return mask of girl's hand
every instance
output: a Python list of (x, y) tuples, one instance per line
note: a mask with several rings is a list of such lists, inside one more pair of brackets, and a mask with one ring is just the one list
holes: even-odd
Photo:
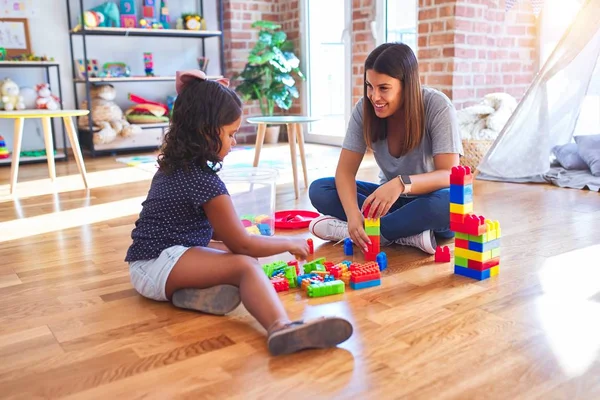
[(364, 202), (361, 210), (364, 214), (366, 208), (367, 210), (366, 217), (377, 219), (386, 215), (390, 209), (400, 196), (403, 190), (401, 182), (397, 179), (392, 180), (387, 182), (374, 191)]
[(361, 212), (360, 213), (358, 209), (357, 212), (348, 218), (348, 227), (349, 235), (353, 243), (357, 245), (362, 251), (366, 252), (368, 249), (367, 244), (371, 244), (369, 238), (364, 229), (364, 218)]
[(290, 238), (290, 249), (288, 250), (291, 254), (295, 256), (295, 258), (301, 260), (305, 260), (309, 254), (309, 246), (306, 239), (298, 238)]

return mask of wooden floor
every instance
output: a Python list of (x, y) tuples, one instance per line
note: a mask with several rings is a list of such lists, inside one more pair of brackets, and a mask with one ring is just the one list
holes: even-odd
[[(598, 193), (536, 185), (475, 182), (475, 212), (500, 221), (503, 235), (500, 276), (480, 282), (453, 275), (451, 264), (438, 264), (418, 250), (400, 247), (387, 250), (390, 265), (379, 287), (311, 301), (298, 291), (280, 295), (292, 318), (332, 315), (346, 315), (356, 327), (353, 337), (338, 349), (305, 352), (275, 359), (267, 355), (264, 332), (242, 306), (229, 317), (204, 316), (145, 299), (133, 291), (123, 258), (130, 241), (130, 232), (150, 183), (151, 173), (116, 162), (114, 156), (87, 160), (92, 190), (83, 191), (75, 163), (57, 163), (57, 193), (52, 193), (45, 164), (21, 166), (18, 201), (7, 196), (9, 168), (0, 168), (0, 399), (76, 398), (127, 399), (289, 398), (532, 399), (599, 399), (600, 395), (600, 200)], [(278, 187), (278, 208), (310, 207), (305, 189), (296, 202), (290, 182)], [(322, 151), (331, 166), (311, 171), (310, 180), (332, 173), (339, 149), (310, 146), (307, 151)], [(317, 254), (333, 261), (345, 260), (341, 247), (318, 243)], [(376, 171), (372, 165), (361, 171), (361, 177), (375, 179)], [(287, 254), (272, 259), (292, 259)]]

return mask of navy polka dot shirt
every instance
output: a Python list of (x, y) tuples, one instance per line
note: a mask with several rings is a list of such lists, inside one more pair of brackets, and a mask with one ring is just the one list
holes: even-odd
[(213, 229), (202, 207), (204, 203), (219, 195), (229, 194), (225, 185), (215, 172), (203, 171), (199, 166), (193, 166), (187, 171), (177, 170), (168, 175), (159, 170), (153, 178), (147, 198), (142, 204), (143, 207), (131, 235), (133, 242), (128, 250), (125, 260), (127, 262), (157, 258), (166, 248), (176, 245), (188, 247), (207, 246), (213, 236)]

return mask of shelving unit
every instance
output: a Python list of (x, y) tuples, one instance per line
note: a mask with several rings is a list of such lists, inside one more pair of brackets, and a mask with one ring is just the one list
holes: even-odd
[[(46, 82), (50, 84), (51, 89), (57, 96), (60, 100), (59, 108), (63, 110), (62, 84), (60, 74), (60, 67), (59, 63), (52, 61), (0, 61), (0, 68), (8, 68), (15, 69), (22, 68), (33, 69), (37, 68), (45, 70), (44, 71)], [(57, 151), (55, 155), (55, 160), (67, 160), (68, 158), (66, 147), (67, 140), (64, 125), (61, 119), (63, 146), (65, 146), (62, 151)], [(47, 160), (46, 156), (32, 157), (22, 157), (19, 158), (21, 164), (29, 163), (44, 162)], [(54, 147), (56, 149), (56, 118), (52, 118), (52, 131)], [(50, 81), (51, 72), (50, 71), (51, 68), (55, 68), (57, 84), (53, 85)], [(12, 156), (4, 159), (0, 159), (0, 165), (10, 165), (12, 161)]]
[[(118, 28), (99, 27), (95, 28), (73, 27), (71, 7), (73, 3), (78, 3), (80, 14), (77, 19), (83, 22), (84, 6), (84, 0), (66, 0), (69, 25), (71, 60), (75, 60), (73, 38), (81, 37), (86, 70), (87, 70), (88, 48), (87, 37), (98, 36), (106, 36), (164, 38), (197, 39), (202, 41), (201, 54), (205, 58), (205, 40), (215, 38), (219, 40), (220, 76), (210, 76), (209, 79), (219, 79), (225, 74), (223, 27), (223, 0), (215, 0), (217, 5), (218, 26), (219, 30), (203, 31), (168, 29)], [(149, 135), (144, 134), (145, 138), (125, 138), (115, 145), (111, 146), (112, 143), (101, 145), (94, 145), (93, 138), (92, 112), (90, 109), (88, 129), (82, 129), (77, 125), (79, 141), (82, 149), (89, 151), (92, 157), (99, 154), (155, 150), (160, 144), (159, 138), (154, 138), (155, 134), (162, 136), (169, 124), (137, 124), (143, 129), (150, 131)], [(77, 78), (76, 69), (73, 67), (73, 88), (75, 96), (75, 104), (80, 105), (77, 86), (81, 84), (85, 85), (85, 96), (87, 104), (91, 104), (90, 88), (95, 83), (150, 82), (162, 82), (175, 81), (175, 76), (159, 76), (151, 77), (141, 76), (119, 77), (89, 77), (87, 73), (84, 79)], [(204, 0), (195, 0), (198, 14), (204, 17)]]

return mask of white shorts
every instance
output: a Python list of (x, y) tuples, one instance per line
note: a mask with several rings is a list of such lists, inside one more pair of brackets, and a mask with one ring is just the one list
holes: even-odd
[(163, 250), (157, 258), (149, 260), (142, 260), (134, 261), (129, 263), (130, 277), (132, 284), (138, 293), (147, 298), (159, 301), (168, 301), (165, 291), (167, 280), (173, 268), (179, 259), (189, 248), (184, 246), (176, 245)]

